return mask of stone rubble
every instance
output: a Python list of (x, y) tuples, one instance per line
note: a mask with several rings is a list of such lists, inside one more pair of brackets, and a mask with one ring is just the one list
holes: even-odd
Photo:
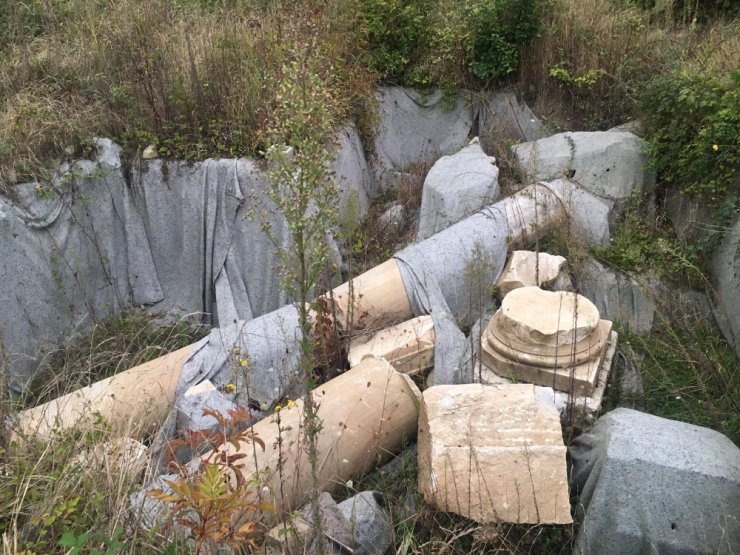
[(566, 261), (565, 257), (552, 255), (548, 253), (537, 253), (530, 251), (516, 250), (510, 255), (506, 266), (496, 283), (497, 295), (501, 298), (505, 297), (509, 292), (517, 288), (529, 286), (537, 286), (545, 288), (554, 284), (564, 271)]

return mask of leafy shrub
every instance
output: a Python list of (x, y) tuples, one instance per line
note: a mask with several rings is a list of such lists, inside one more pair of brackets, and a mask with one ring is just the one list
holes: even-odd
[(682, 245), (669, 231), (646, 223), (641, 214), (636, 199), (622, 217), (612, 238), (611, 244), (606, 248), (592, 247), (593, 254), (609, 265), (625, 271), (643, 272), (652, 271), (662, 277), (700, 286), (707, 284), (701, 253), (690, 245)]
[(537, 36), (541, 28), (542, 0), (484, 0), (471, 3), (468, 8), (468, 19), (472, 34), (470, 47), (471, 51), (470, 70), (475, 77), (483, 81), (493, 78), (502, 77), (513, 72), (518, 68), (519, 58), (519, 47)]
[(650, 132), (650, 152), (663, 185), (689, 194), (701, 196), (711, 201), (717, 201), (731, 189), (740, 160), (740, 140), (738, 134), (740, 127), (740, 70), (735, 70), (727, 80), (712, 76), (692, 74), (687, 71), (677, 71), (655, 78), (643, 95), (643, 108), (646, 114)]
[(431, 7), (429, 0), (360, 0), (360, 11), (367, 39), (369, 65), (385, 80), (402, 78), (411, 61), (426, 27), (427, 16)]

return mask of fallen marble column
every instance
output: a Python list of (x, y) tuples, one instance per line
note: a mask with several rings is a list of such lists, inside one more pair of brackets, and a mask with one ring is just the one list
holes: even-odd
[[(598, 208), (600, 200), (569, 182), (561, 180), (552, 183), (532, 185), (435, 235), (400, 252), (393, 258), (335, 289), (328, 297), (335, 304), (339, 323), (347, 323), (355, 329), (392, 318), (396, 322), (434, 311), (430, 298), (444, 298), (453, 316), (466, 313), (470, 297), (460, 283), (459, 268), (466, 263), (477, 242), (486, 247), (484, 255), (495, 258), (498, 274), (503, 267), (508, 249), (545, 234), (570, 215), (575, 217), (574, 227), (588, 239), (601, 241), (605, 232), (594, 223), (602, 216), (602, 226), (606, 226), (607, 207)], [(264, 332), (241, 333), (241, 328), (259, 330), (269, 327), (276, 316), (289, 311), (284, 308), (247, 322), (240, 322), (212, 332), (211, 337), (178, 351), (179, 355), (168, 355), (20, 414), (18, 428), (22, 434), (33, 433), (46, 434), (52, 427), (71, 428), (83, 418), (96, 414), (114, 424), (124, 421), (141, 422), (146, 430), (162, 422), (177, 394), (207, 378), (221, 386), (216, 376), (227, 368), (231, 351), (243, 344), (252, 359), (272, 361), (266, 368), (256, 367), (256, 372), (282, 367), (293, 368), (273, 360), (272, 354), (282, 351), (297, 361), (298, 327), (289, 314), (283, 326), (275, 328), (265, 354), (249, 348), (250, 339), (262, 336)], [(272, 388), (263, 387), (265, 398), (277, 399), (288, 390), (283, 375), (276, 371)], [(218, 355), (205, 361), (209, 341), (216, 339)], [(188, 364), (198, 367), (183, 372)], [(230, 377), (223, 374), (222, 382)]]
[[(318, 469), (318, 489), (331, 491), (348, 480), (366, 472), (401, 450), (405, 442), (413, 441), (416, 436), (421, 393), (409, 377), (397, 372), (386, 362), (373, 357), (313, 390), (313, 394), (322, 428), (317, 437)], [(239, 453), (248, 455), (237, 463), (238, 471), (247, 482), (260, 484), (253, 495), (273, 505), (275, 510), (264, 516), (269, 522), (299, 508), (308, 501), (308, 494), (312, 486), (310, 462), (307, 455), (303, 400), (299, 399), (279, 411), (279, 422), (276, 414), (257, 423), (250, 429), (266, 444), (264, 451), (247, 440), (235, 445), (228, 443), (218, 449), (230, 455)], [(152, 502), (141, 493), (133, 497), (133, 504), (145, 525), (151, 525), (167, 512), (168, 505)]]
[(117, 430), (134, 437), (139, 437), (159, 427), (167, 415), (172, 404), (175, 400), (175, 393), (183, 364), (190, 355), (193, 345), (178, 350), (33, 408), (21, 412), (14, 427), (19, 437), (32, 435), (47, 436), (55, 429), (64, 429), (93, 422), (100, 417), (115, 425)]

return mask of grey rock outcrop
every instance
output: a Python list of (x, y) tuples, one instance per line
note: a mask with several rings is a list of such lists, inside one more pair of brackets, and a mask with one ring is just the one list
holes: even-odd
[(367, 162), (359, 133), (354, 127), (349, 125), (344, 127), (335, 135), (336, 147), (336, 153), (330, 164), (330, 170), (340, 190), (340, 210), (345, 210), (352, 197), (356, 203), (356, 208), (362, 218), (366, 215), (371, 201), (378, 193)]
[(354, 543), (357, 547), (353, 553), (360, 555), (382, 555), (386, 553), (393, 540), (393, 530), (390, 515), (381, 502), (382, 496), (376, 491), (364, 491), (338, 504), (339, 509), (349, 523)]
[(424, 182), (417, 236), (418, 241), (424, 239), (490, 204), (496, 200), (499, 194), (498, 177), (499, 171), (495, 164), (495, 158), (487, 156), (476, 139), (457, 153), (440, 158), (430, 170)]
[(544, 138), (548, 135), (546, 128), (525, 103), (521, 102), (513, 91), (499, 91), (488, 93), (479, 100), (478, 109), (478, 117), (479, 133), (482, 137), (486, 136), (496, 140), (506, 139), (521, 141), (531, 141)]
[(736, 354), (740, 358), (740, 215), (735, 220), (734, 224), (726, 233), (712, 260), (711, 269), (716, 289), (716, 302), (714, 308), (715, 317), (727, 341), (734, 349)]
[(442, 155), (455, 152), (465, 145), (473, 126), (473, 110), (467, 97), (460, 93), (452, 103), (447, 102), (439, 91), (429, 95), (424, 95), (413, 90), (399, 87), (385, 87), (377, 94), (379, 122), (374, 146), (375, 156), (371, 163), (376, 182), (383, 191), (391, 189), (403, 172), (413, 165), (431, 163)]
[[(273, 208), (266, 194), (269, 180), (256, 162), (248, 159), (211, 159), (191, 164), (155, 159), (145, 160), (126, 173), (122, 166), (119, 147), (107, 139), (96, 139), (97, 158), (59, 167), (52, 189), (25, 184), (15, 186), (13, 200), (0, 196), (0, 320), (10, 361), (12, 390), (21, 391), (32, 374), (44, 363), (44, 350), (51, 350), (75, 333), (84, 334), (93, 325), (128, 307), (143, 306), (172, 315), (195, 315), (206, 323), (224, 326), (253, 318), (283, 306), (288, 299), (275, 276), (279, 261), (274, 242), (263, 233), (261, 220), (252, 213), (260, 213), (272, 223), (274, 239), (285, 248), (290, 243), (286, 222)], [(376, 193), (357, 131), (348, 126), (337, 133), (337, 150), (331, 168), (341, 191), (339, 202), (345, 206), (354, 195), (360, 217), (367, 211), (370, 197)]]
[(660, 279), (653, 273), (630, 274), (608, 267), (589, 256), (577, 266), (576, 277), (580, 292), (595, 304), (604, 318), (618, 322), (627, 330), (634, 334), (643, 335), (649, 334), (654, 325), (662, 322), (671, 323), (690, 323), (704, 320), (713, 325), (716, 319), (713, 315), (708, 295), (703, 291), (672, 283)]
[(521, 166), (531, 181), (540, 181), (565, 176), (581, 185), (591, 192), (612, 204), (611, 225), (615, 222), (619, 212), (632, 194), (650, 192), (654, 185), (654, 174), (649, 170), (644, 150), (646, 143), (631, 132), (570, 132), (557, 134), (543, 139), (514, 146), (513, 150)]
[(648, 334), (652, 329), (655, 319), (655, 314), (657, 307), (654, 297), (650, 295), (649, 290), (657, 290), (656, 280), (644, 285), (627, 275), (609, 268), (592, 258), (587, 258), (578, 266), (577, 277), (580, 293), (593, 302), (603, 318), (618, 322), (631, 332), (640, 335)]
[(574, 550), (577, 555), (597, 553), (604, 555), (631, 553), (680, 554), (730, 554), (740, 545), (740, 524), (737, 511), (740, 506), (740, 450), (728, 438), (713, 430), (650, 415), (621, 407), (601, 417), (589, 432), (578, 437), (570, 449), (573, 466), (571, 484), (579, 495), (576, 517), (581, 523)]

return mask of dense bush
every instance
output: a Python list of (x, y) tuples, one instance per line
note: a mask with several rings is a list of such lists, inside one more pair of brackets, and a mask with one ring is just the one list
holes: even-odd
[(541, 28), (541, 16), (543, 0), (468, 0), (464, 2), (431, 2), (427, 0), (359, 0), (368, 46), (369, 62), (382, 79), (394, 81), (413, 86), (422, 85), (444, 85), (454, 81), (458, 84), (477, 81), (482, 82), (508, 75), (517, 69), (520, 46), (535, 37)]
[(470, 69), (474, 76), (482, 81), (507, 75), (518, 69), (519, 57), (519, 48), (528, 41), (536, 37), (542, 26), (541, 18), (542, 0), (483, 0), (478, 2), (472, 2), (468, 7), (468, 23), (472, 33), (470, 48), (471, 55)]
[(428, 30), (426, 25), (431, 7), (430, 0), (360, 0), (361, 13), (367, 40), (369, 65), (385, 80), (398, 80), (402, 78), (418, 48), (421, 39)]
[(643, 96), (643, 105), (650, 131), (650, 152), (663, 185), (694, 195), (700, 195), (711, 201), (719, 201), (732, 187), (740, 161), (740, 70), (736, 70), (727, 78), (693, 74), (686, 71), (677, 71), (655, 78)]

